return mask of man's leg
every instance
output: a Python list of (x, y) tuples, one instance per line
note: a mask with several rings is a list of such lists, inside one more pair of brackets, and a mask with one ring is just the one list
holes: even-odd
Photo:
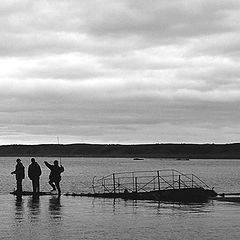
[(33, 193), (36, 193), (36, 186), (35, 179), (32, 180)]
[(55, 183), (56, 187), (58, 191), (58, 195), (61, 195), (60, 182), (58, 181), (56, 182)]
[(22, 179), (17, 179), (17, 192), (22, 192)]
[(52, 180), (50, 180), (49, 183), (52, 187), (52, 190), (50, 191), (55, 191), (56, 189), (56, 187)]
[(36, 181), (36, 192), (39, 193), (40, 191), (40, 187), (39, 178), (37, 178)]

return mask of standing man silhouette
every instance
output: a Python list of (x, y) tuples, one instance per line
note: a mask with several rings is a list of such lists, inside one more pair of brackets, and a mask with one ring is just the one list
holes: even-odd
[(17, 162), (16, 166), (15, 171), (11, 172), (11, 174), (15, 174), (16, 175), (17, 187), (16, 193), (19, 194), (23, 193), (22, 192), (22, 181), (25, 177), (25, 169), (22, 163), (21, 164), (21, 159), (18, 158), (16, 161)]
[(61, 194), (60, 184), (61, 178), (61, 173), (64, 172), (64, 169), (62, 165), (60, 165), (59, 167), (57, 159), (56, 161), (55, 159), (54, 164), (54, 165), (49, 164), (47, 161), (44, 161), (45, 165), (51, 170), (49, 177), (49, 183), (52, 187), (52, 190), (50, 191), (55, 191), (57, 187), (59, 197)]
[(33, 194), (39, 193), (40, 191), (40, 186), (39, 181), (41, 174), (42, 173), (41, 168), (37, 162), (36, 162), (34, 158), (31, 158), (31, 163), (28, 168), (28, 177), (31, 179), (32, 183), (33, 190)]

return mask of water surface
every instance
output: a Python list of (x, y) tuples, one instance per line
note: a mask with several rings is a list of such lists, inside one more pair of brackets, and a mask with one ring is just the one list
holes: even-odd
[[(107, 199), (98, 199), (83, 197), (72, 197), (62, 196), (58, 198), (54, 196), (42, 196), (38, 199), (34, 199), (30, 196), (24, 196), (20, 200), (8, 193), (15, 187), (15, 177), (9, 174), (15, 167), (15, 158), (0, 158), (0, 208), (1, 212), (0, 225), (0, 233), (1, 239), (89, 239), (211, 239), (238, 239), (240, 228), (240, 204), (214, 201), (203, 204), (171, 204), (148, 201), (130, 201)], [(91, 191), (91, 181), (94, 175), (100, 176), (111, 174), (112, 172), (142, 170), (168, 169), (172, 168), (185, 173), (194, 173), (206, 182), (209, 186), (214, 187), (217, 192), (234, 192), (239, 191), (240, 176), (240, 160), (201, 160), (179, 161), (161, 159), (147, 159), (143, 161), (135, 161), (125, 158), (120, 159), (102, 158), (63, 158), (62, 162), (65, 168), (62, 183), (63, 192), (86, 192)], [(49, 171), (43, 164), (44, 158), (36, 158), (43, 170), (41, 181), (42, 190), (47, 191), (51, 188), (47, 183)], [(31, 190), (30, 181), (26, 178), (23, 183), (24, 190)], [(22, 158), (23, 163), (27, 167), (30, 162), (30, 158)], [(55, 158), (48, 158), (51, 163)]]

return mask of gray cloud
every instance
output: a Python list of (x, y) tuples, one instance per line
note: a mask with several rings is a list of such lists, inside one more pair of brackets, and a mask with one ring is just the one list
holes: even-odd
[(239, 57), (239, 49), (240, 47), (239, 42), (240, 38), (239, 33), (239, 31), (236, 27), (236, 31), (233, 31), (229, 33), (224, 34), (220, 34), (212, 37), (206, 38), (200, 37), (202, 38), (196, 39), (194, 40), (192, 46), (189, 51), (191, 55), (201, 55), (213, 57), (220, 56), (218, 57), (226, 58), (238, 61)]
[(111, 0), (67, 1), (26, 1), (1, 1), (0, 6), (0, 63), (1, 67), (0, 80), (0, 135), (3, 143), (30, 143), (56, 141), (56, 135), (62, 135), (65, 142), (83, 141), (90, 142), (126, 142), (130, 143), (149, 142), (229, 142), (238, 140), (240, 90), (239, 71), (239, 36), (238, 18), (240, 10), (240, 4), (235, 1), (185, 1), (181, 0), (171, 1), (164, 0), (158, 1), (131, 0), (115, 1)]
[[(148, 2), (140, 1), (121, 1), (121, 3), (109, 4), (109, 6), (100, 6), (97, 4), (90, 10), (85, 12), (84, 18), (85, 22), (84, 29), (91, 34), (103, 37), (115, 37), (136, 36), (140, 39), (145, 40), (153, 44), (162, 44), (175, 43), (192, 37), (208, 36), (232, 31), (233, 26), (229, 24), (228, 20), (230, 13), (240, 6), (234, 1), (212, 1), (208, 3), (200, 1), (195, 1), (191, 3), (184, 1), (163, 1), (159, 2), (153, 1)], [(95, 14), (97, 12), (100, 14)]]
[(14, 5), (9, 5), (4, 8), (4, 13), (0, 19), (2, 27), (0, 53), (3, 55), (26, 54), (41, 54), (58, 53), (76, 51), (85, 52), (87, 47), (89, 51), (101, 51), (101, 46), (104, 48), (103, 53), (109, 48), (113, 54), (118, 48), (130, 50), (127, 45), (142, 47), (148, 47), (160, 45), (177, 44), (184, 44), (192, 38), (210, 36), (234, 31), (237, 25), (231, 24), (231, 14), (235, 12), (239, 8), (239, 4), (235, 1), (212, 1), (208, 3), (200, 1), (195, 1), (191, 4), (185, 1), (163, 1), (159, 2), (153, 1), (147, 3), (142, 1), (135, 2), (131, 0), (127, 0), (119, 2), (111, 1), (93, 1), (86, 2), (72, 1), (34, 1), (26, 1), (21, 4), (18, 11)]

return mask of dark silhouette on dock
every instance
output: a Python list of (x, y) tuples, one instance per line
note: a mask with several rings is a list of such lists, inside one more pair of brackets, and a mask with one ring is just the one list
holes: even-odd
[(60, 165), (59, 167), (57, 159), (56, 161), (55, 159), (54, 164), (54, 165), (49, 164), (47, 161), (44, 161), (45, 165), (51, 170), (49, 177), (49, 183), (52, 187), (52, 190), (50, 191), (55, 191), (57, 188), (58, 192), (58, 195), (61, 195), (60, 180), (61, 182), (61, 173), (64, 172), (64, 169), (62, 165)]
[(17, 162), (16, 166), (15, 171), (11, 172), (11, 174), (15, 174), (16, 176), (17, 190), (15, 191), (19, 194), (23, 193), (22, 192), (22, 181), (25, 177), (25, 169), (22, 163), (21, 164), (21, 159), (18, 158), (16, 161)]
[(33, 194), (38, 194), (40, 191), (40, 185), (39, 183), (40, 177), (42, 173), (41, 168), (37, 162), (36, 162), (34, 158), (32, 158), (31, 161), (31, 163), (28, 168), (28, 176), (32, 182), (33, 192)]

